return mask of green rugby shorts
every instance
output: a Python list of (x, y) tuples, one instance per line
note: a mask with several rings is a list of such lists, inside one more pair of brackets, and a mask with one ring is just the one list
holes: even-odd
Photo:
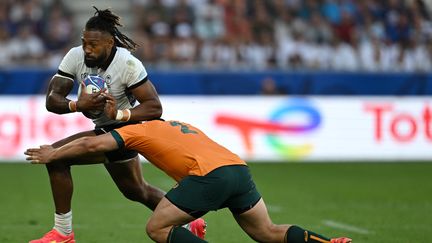
[(198, 218), (210, 211), (215, 211), (226, 207), (230, 209), (233, 214), (240, 214), (252, 208), (262, 198), (257, 190), (255, 184), (252, 179), (249, 167), (245, 165), (231, 165), (229, 166), (223, 166), (216, 169), (204, 176), (188, 176), (183, 179), (164, 196), (172, 203), (193, 217)]

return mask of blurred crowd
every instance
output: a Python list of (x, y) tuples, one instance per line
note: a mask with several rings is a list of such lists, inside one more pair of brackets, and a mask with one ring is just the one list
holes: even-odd
[(74, 32), (74, 24), (71, 11), (63, 4), (62, 0), (43, 1), (41, 0), (0, 0), (0, 67), (16, 66), (20, 67), (25, 66), (43, 66), (52, 67), (56, 66), (72, 43)]
[[(260, 70), (264, 69), (307, 70), (364, 71), (376, 72), (383, 71), (397, 72), (428, 71), (432, 68), (432, 24), (429, 6), (422, 0), (129, 0), (132, 18), (129, 34), (141, 46), (135, 53), (146, 65), (159, 68), (194, 69), (213, 69)], [(73, 15), (60, 0), (43, 1), (39, 0), (0, 0), (0, 50), (3, 54), (0, 58), (0, 66), (30, 64), (42, 64), (55, 67), (66, 50), (73, 44), (71, 40), (77, 40), (75, 31), (83, 26), (74, 26)]]

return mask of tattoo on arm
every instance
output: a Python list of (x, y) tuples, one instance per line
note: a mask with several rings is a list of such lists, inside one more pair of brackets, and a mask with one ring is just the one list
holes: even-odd
[(55, 76), (50, 82), (46, 96), (46, 107), (48, 111), (59, 114), (70, 113), (69, 106), (69, 101), (66, 97), (71, 91), (73, 87), (74, 83), (72, 80)]

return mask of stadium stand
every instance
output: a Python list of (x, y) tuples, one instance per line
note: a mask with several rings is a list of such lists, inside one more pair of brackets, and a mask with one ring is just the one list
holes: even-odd
[[(141, 46), (136, 53), (148, 66), (160, 68), (192, 69), (203, 68), (211, 69), (260, 70), (272, 69), (291, 70), (320, 70), (386, 72), (404, 71), (408, 72), (427, 71), (432, 67), (431, 54), (432, 56), (430, 1), (414, 0), (409, 1), (391, 0), (382, 1), (374, 0), (363, 1), (359, 0), (273, 0), (269, 1), (253, 0), (228, 1), (224, 0), (131, 0), (127, 2), (95, 0), (91, 3), (101, 8), (110, 7), (124, 17), (123, 21), (126, 33), (132, 33)], [(15, 66), (35, 66), (56, 67), (60, 58), (69, 47), (79, 43), (79, 35), (84, 20), (94, 12), (87, 0), (72, 1), (56, 0), (4, 0), (0, 5), (0, 44), (3, 55), (0, 60), (0, 67)]]

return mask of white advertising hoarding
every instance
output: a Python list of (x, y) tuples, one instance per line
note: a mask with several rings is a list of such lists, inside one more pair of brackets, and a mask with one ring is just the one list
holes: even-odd
[[(299, 97), (295, 98), (254, 96), (162, 96), (161, 100), (164, 108), (163, 118), (183, 121), (193, 124), (203, 130), (213, 139), (249, 161), (359, 161), (372, 160), (393, 161), (432, 160), (432, 107), (429, 103), (430, 98), (398, 97), (389, 98), (375, 97)], [(7, 96), (0, 99), (0, 161), (24, 161), (23, 151), (27, 148), (50, 143), (80, 131), (92, 129), (92, 123), (79, 113), (64, 115), (57, 115), (47, 112), (44, 106), (44, 97)]]

